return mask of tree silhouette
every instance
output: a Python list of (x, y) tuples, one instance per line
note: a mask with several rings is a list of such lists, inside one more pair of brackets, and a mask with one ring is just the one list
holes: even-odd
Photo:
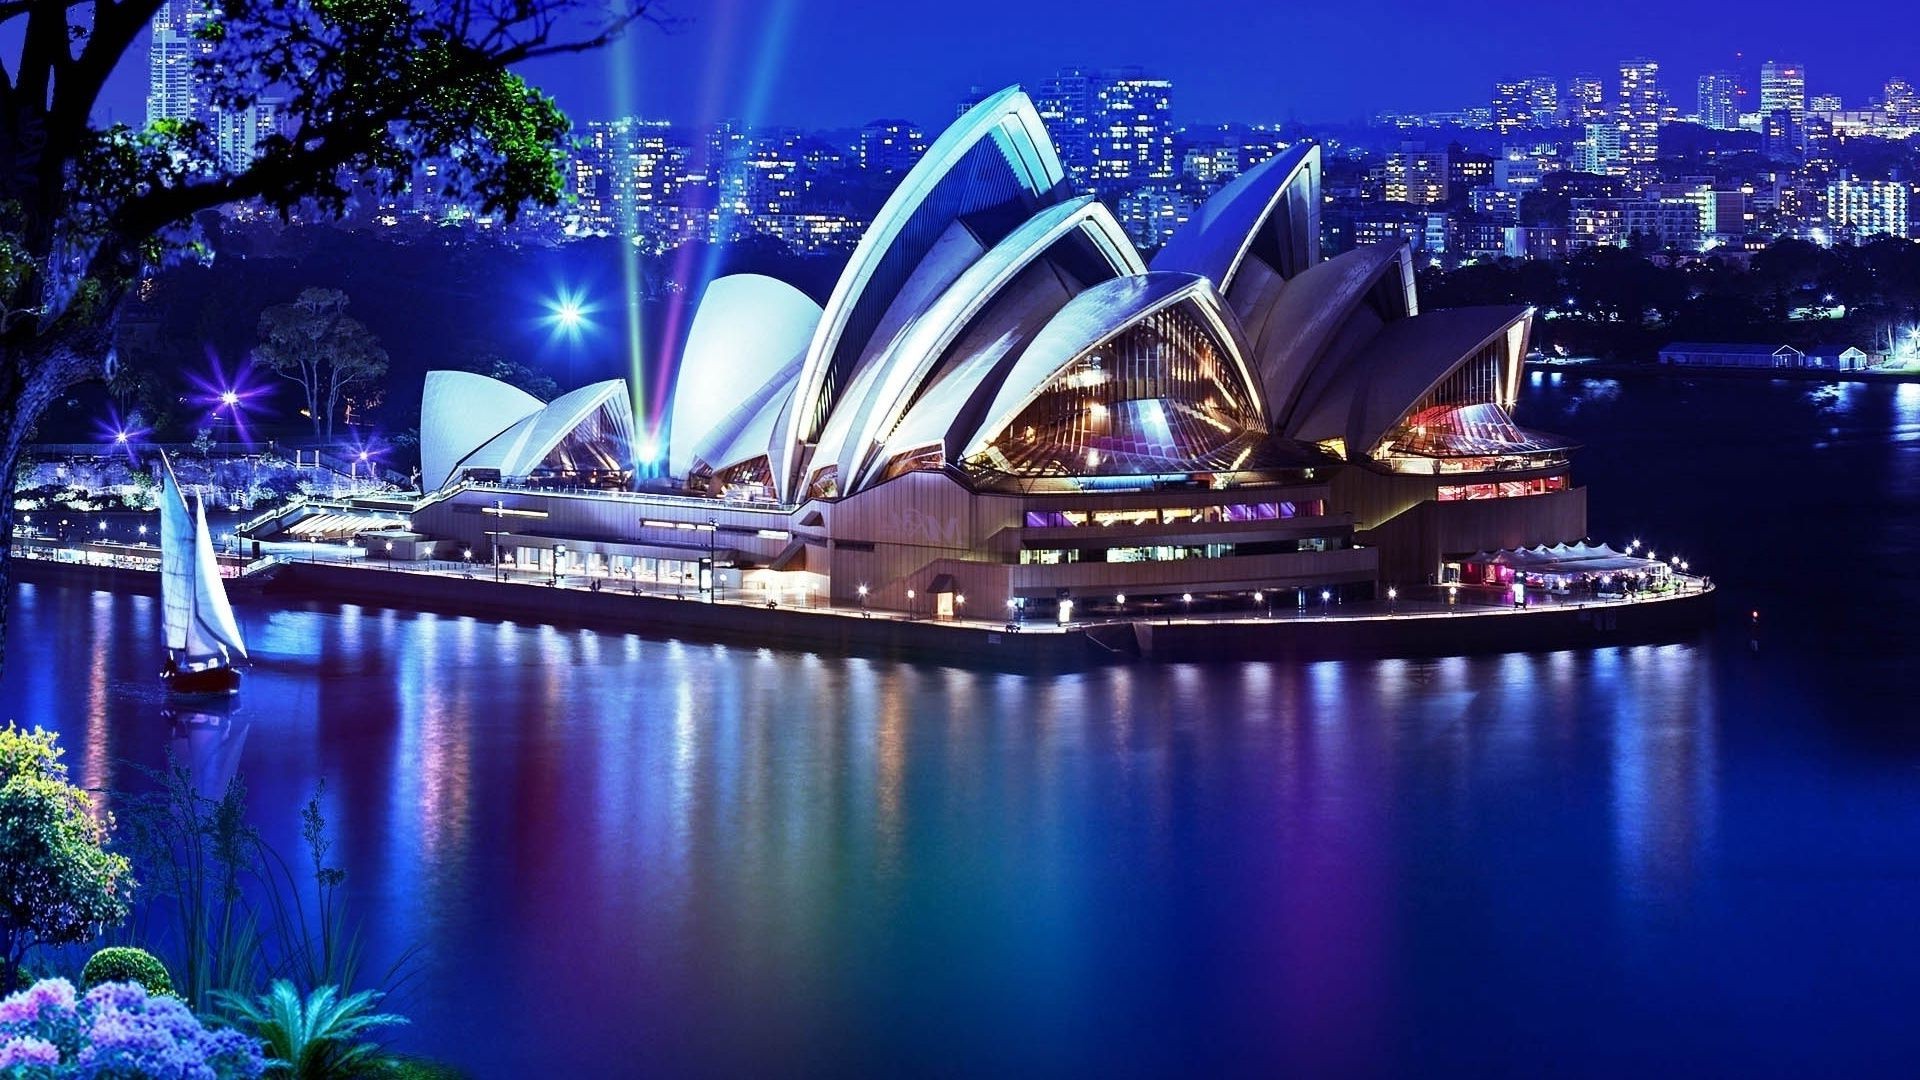
[(344, 291), (307, 287), (293, 302), (271, 306), (261, 314), (258, 333), (262, 340), (252, 353), (252, 363), (301, 385), (315, 434), (332, 441), (334, 433), (333, 423), (347, 390), (379, 379), (387, 372), (388, 356), (374, 335), (358, 320), (344, 313), (349, 301)]
[[(649, 14), (646, 0), (182, 0), (196, 15), (193, 77), (214, 110), (236, 115), (272, 97), (283, 121), (246, 162), (224, 158), (203, 122), (167, 120), (139, 128), (93, 122), (109, 77), (145, 33), (164, 0), (0, 0), (0, 38), (18, 51), (0, 60), (0, 492), (11, 493), (24, 444), (38, 417), (74, 383), (108, 374), (116, 325), (128, 295), (157, 268), (207, 252), (194, 227), (196, 212), (248, 201), (286, 214), (299, 206), (339, 214), (356, 188), (391, 195), (428, 181), (438, 196), (463, 200), (479, 211), (512, 216), (522, 204), (553, 205), (563, 193), (560, 159), (568, 122), (553, 101), (511, 70), (522, 62), (597, 48)], [(0, 497), (0, 605), (8, 595), (13, 501)]]

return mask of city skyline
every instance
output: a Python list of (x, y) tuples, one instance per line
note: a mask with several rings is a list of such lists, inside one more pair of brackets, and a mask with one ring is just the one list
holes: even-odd
[[(1805, 65), (1809, 91), (1863, 104), (1889, 76), (1919, 77), (1896, 35), (1862, 36), (1838, 25), (1795, 26), (1794, 34), (1767, 32), (1797, 10), (1776, 2), (1748, 6), (1732, 32), (1707, 4), (1683, 0), (1664, 9), (1661, 37), (1630, 20), (1588, 26), (1575, 13), (1539, 12), (1502, 2), (1438, 27), (1431, 12), (1396, 0), (1377, 9), (1378, 25), (1354, 25), (1340, 10), (1254, 11), (1221, 20), (1116, 19), (1113, 6), (1073, 2), (1022, 15), (1024, 32), (1009, 39), (988, 20), (942, 26), (943, 48), (929, 51), (916, 21), (887, 18), (855, 0), (832, 0), (801, 14), (789, 0), (735, 0), (702, 10), (670, 9), (671, 29), (640, 28), (602, 53), (526, 65), (525, 74), (559, 101), (576, 122), (634, 115), (686, 124), (724, 120), (817, 128), (855, 127), (891, 115), (938, 127), (976, 87), (1033, 86), (1062, 66), (1140, 67), (1174, 82), (1181, 121), (1350, 123), (1383, 111), (1435, 111), (1485, 103), (1496, 80), (1543, 72), (1563, 82), (1582, 72), (1616, 79), (1620, 60), (1643, 54), (1661, 64), (1661, 84), (1675, 103), (1690, 110), (1695, 79), (1711, 72), (1732, 69), (1756, 86), (1762, 62), (1778, 58)], [(145, 115), (145, 65), (122, 65), (104, 99), (106, 118), (136, 123)], [(1275, 66), (1270, 42), (1305, 37), (1324, 43)], [(823, 78), (821, 73), (843, 71), (849, 49), (861, 52), (861, 80)], [(1355, 62), (1364, 62), (1381, 77), (1355, 77)]]

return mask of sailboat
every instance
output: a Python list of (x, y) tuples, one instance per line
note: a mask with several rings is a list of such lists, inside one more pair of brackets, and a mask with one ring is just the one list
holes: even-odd
[(162, 452), (163, 480), (160, 500), (163, 621), (168, 660), (161, 676), (171, 692), (185, 695), (230, 694), (237, 692), (241, 677), (232, 664), (248, 654), (224, 589), (205, 518), (203, 501), (196, 497), (191, 513), (167, 457)]

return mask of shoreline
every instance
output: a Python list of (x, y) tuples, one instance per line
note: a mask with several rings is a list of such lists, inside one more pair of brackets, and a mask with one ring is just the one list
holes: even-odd
[(1803, 382), (1906, 383), (1920, 382), (1920, 367), (1889, 371), (1875, 369), (1853, 370), (1831, 370), (1815, 368), (1756, 368), (1674, 365), (1603, 361), (1555, 362), (1526, 360), (1523, 368), (1532, 373), (1571, 374), (1599, 377), (1652, 376), (1695, 378), (1799, 381)]
[[(1665, 596), (1574, 604), (1546, 604), (1521, 610), (1475, 605), (1454, 610), (1265, 616), (1125, 619), (1011, 631), (1002, 625), (977, 621), (947, 622), (907, 618), (891, 612), (766, 607), (663, 595), (600, 591), (336, 564), (287, 562), (228, 584), (236, 606), (316, 610), (349, 603), (375, 608), (618, 632), (693, 642), (766, 647), (979, 667), (1011, 672), (1075, 671), (1128, 663), (1404, 658), (1547, 651), (1688, 640), (1712, 623), (1714, 588)], [(158, 593), (158, 576), (150, 571), (15, 558), (15, 583), (147, 595)]]

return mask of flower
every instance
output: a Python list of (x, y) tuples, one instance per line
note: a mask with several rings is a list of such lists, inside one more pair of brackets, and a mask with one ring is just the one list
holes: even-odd
[(47, 980), (0, 1002), (0, 1072), (9, 1075), (25, 1070), (51, 1069), (50, 1075), (103, 1080), (110, 1077), (162, 1077), (183, 1080), (257, 1080), (267, 1069), (260, 1043), (232, 1029), (208, 1030), (181, 1000), (168, 996), (153, 997), (137, 983), (109, 983), (96, 987), (76, 1002), (73, 986), (63, 980)]
[(75, 992), (71, 983), (64, 979), (56, 978), (41, 981), (28, 988), (0, 1001), (0, 1027), (34, 1023), (46, 1018), (44, 1014), (49, 1008), (65, 1014), (75, 1008)]
[(21, 1036), (0, 1044), (0, 1070), (10, 1070), (33, 1066), (58, 1066), (61, 1057), (58, 1047), (46, 1040), (30, 1036)]

